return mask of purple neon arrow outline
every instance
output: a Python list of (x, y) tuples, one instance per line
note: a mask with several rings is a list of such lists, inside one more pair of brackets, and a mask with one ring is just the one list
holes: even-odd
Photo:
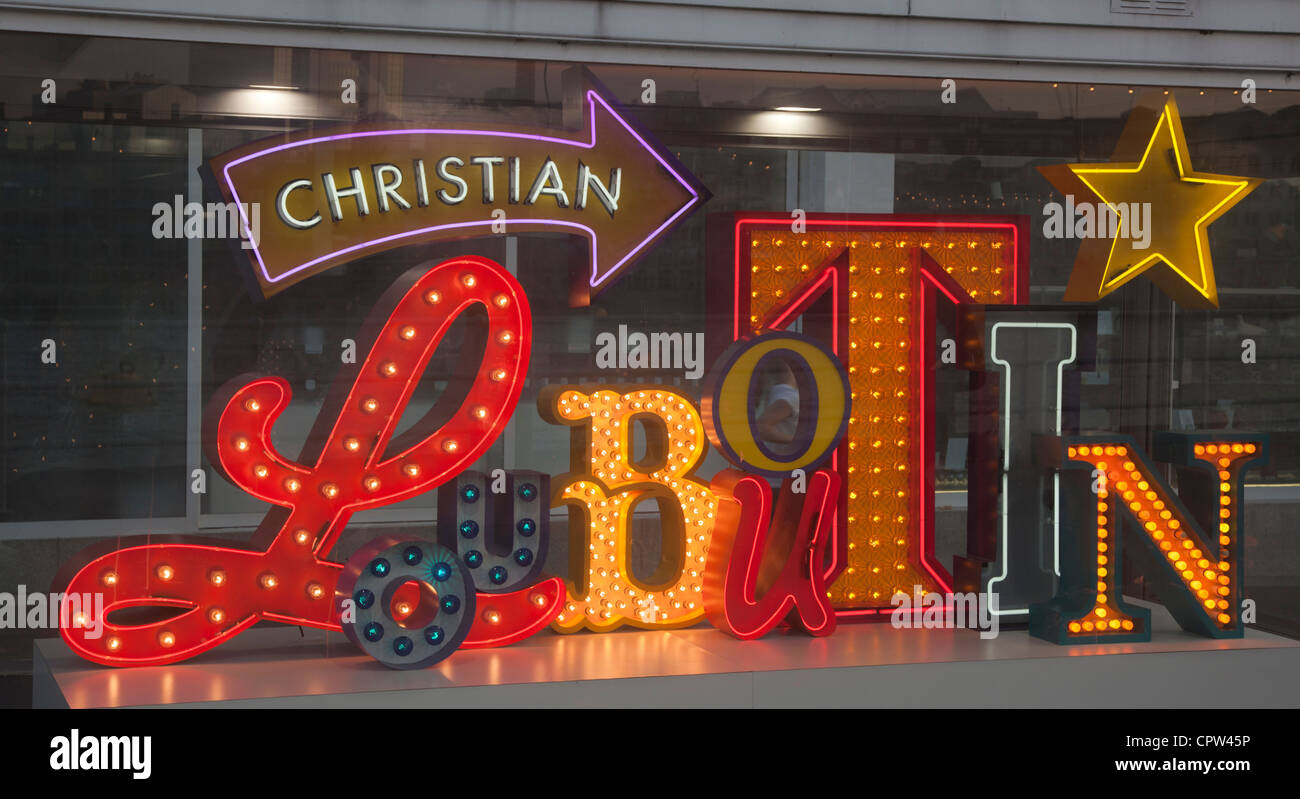
[(589, 235), (591, 242), (591, 268), (590, 287), (595, 288), (617, 273), (624, 265), (700, 200), (699, 192), (675, 169), (595, 91), (590, 89), (586, 92), (589, 118), (589, 141), (515, 132), (466, 129), (404, 129), (354, 132), (317, 137), (275, 146), (246, 155), (232, 161), (223, 168), (223, 176), (233, 198), (250, 241), (251, 227), (230, 172), (236, 166), (277, 152), (324, 142), (383, 136), (463, 134), (523, 139), (593, 149), (596, 144), (596, 103), (600, 104), (692, 196), (686, 203), (610, 268), (603, 277), (597, 278), (598, 241), (595, 229), (579, 223), (550, 219), (525, 219), (487, 220), (436, 225), (381, 237), (340, 249), (298, 265), (274, 278), (270, 276), (257, 243), (252, 249), (263, 277), (268, 284), (275, 284), (301, 271), (348, 253), (396, 240), (438, 231), (489, 225), (501, 220), (504, 224), (544, 224), (577, 229)]

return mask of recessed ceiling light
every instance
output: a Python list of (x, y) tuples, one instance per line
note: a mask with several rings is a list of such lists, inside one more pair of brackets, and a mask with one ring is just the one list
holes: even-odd
[(787, 106), (780, 106), (775, 108), (776, 111), (793, 112), (806, 112), (804, 113), (818, 112), (823, 109), (819, 107)]

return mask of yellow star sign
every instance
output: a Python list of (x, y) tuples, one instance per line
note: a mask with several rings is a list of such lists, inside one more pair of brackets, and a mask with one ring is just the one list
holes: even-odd
[[(1140, 105), (1132, 112), (1110, 163), (1057, 165), (1038, 168), (1057, 189), (1075, 198), (1067, 206), (1082, 210), (1092, 220), (1079, 231), (1083, 241), (1064, 297), (1065, 301), (1094, 302), (1145, 272), (1180, 305), (1201, 308), (1219, 307), (1206, 227), (1258, 186), (1262, 180), (1192, 171), (1185, 135), (1175, 101), (1171, 95), (1162, 106)], [(1076, 227), (1076, 220), (1066, 217), (1063, 225)]]

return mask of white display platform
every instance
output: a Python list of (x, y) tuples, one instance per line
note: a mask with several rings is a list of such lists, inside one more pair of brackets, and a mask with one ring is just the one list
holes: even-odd
[(882, 624), (845, 624), (827, 639), (780, 631), (758, 641), (740, 642), (706, 625), (679, 631), (560, 635), (545, 631), (521, 643), (498, 649), (460, 651), (432, 669), (392, 671), (359, 653), (341, 634), (281, 627), (250, 630), (224, 646), (178, 665), (117, 670), (91, 664), (73, 655), (61, 639), (45, 639), (34, 645), (34, 707), (129, 707), (152, 706), (433, 708), (532, 707), (1069, 707), (1196, 708), (1212, 687), (1215, 707), (1300, 707), (1300, 642), (1248, 629), (1245, 639), (1217, 641), (1182, 633), (1160, 606), (1153, 609), (1154, 640), (1150, 643), (1061, 647), (1009, 629), (990, 641), (969, 630), (897, 630)]

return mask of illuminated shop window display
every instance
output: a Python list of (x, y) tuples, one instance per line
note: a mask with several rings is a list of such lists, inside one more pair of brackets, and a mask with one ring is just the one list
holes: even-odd
[[(31, 657), (32, 644), (96, 670), (185, 668), (301, 638), (296, 669), (492, 674), (517, 682), (573, 679), (597, 659), (680, 640), (724, 652), (738, 670), (813, 653), (919, 646), (943, 636), (1000, 651), (1033, 645), (1103, 655), (1131, 645), (1175, 648), (1190, 640), (1283, 642), (1300, 632), (1300, 555), (1293, 541), (1300, 499), (1300, 198), (1296, 92), (1262, 91), (1246, 111), (1234, 90), (963, 80), (964, 103), (941, 105), (930, 79), (655, 67), (657, 98), (645, 100), (642, 67), (4, 33), (26, 62), (0, 54), (0, 213), (7, 227), (0, 432), (1, 620), (6, 657)], [(42, 103), (32, 77), (59, 73), (58, 103)]]

